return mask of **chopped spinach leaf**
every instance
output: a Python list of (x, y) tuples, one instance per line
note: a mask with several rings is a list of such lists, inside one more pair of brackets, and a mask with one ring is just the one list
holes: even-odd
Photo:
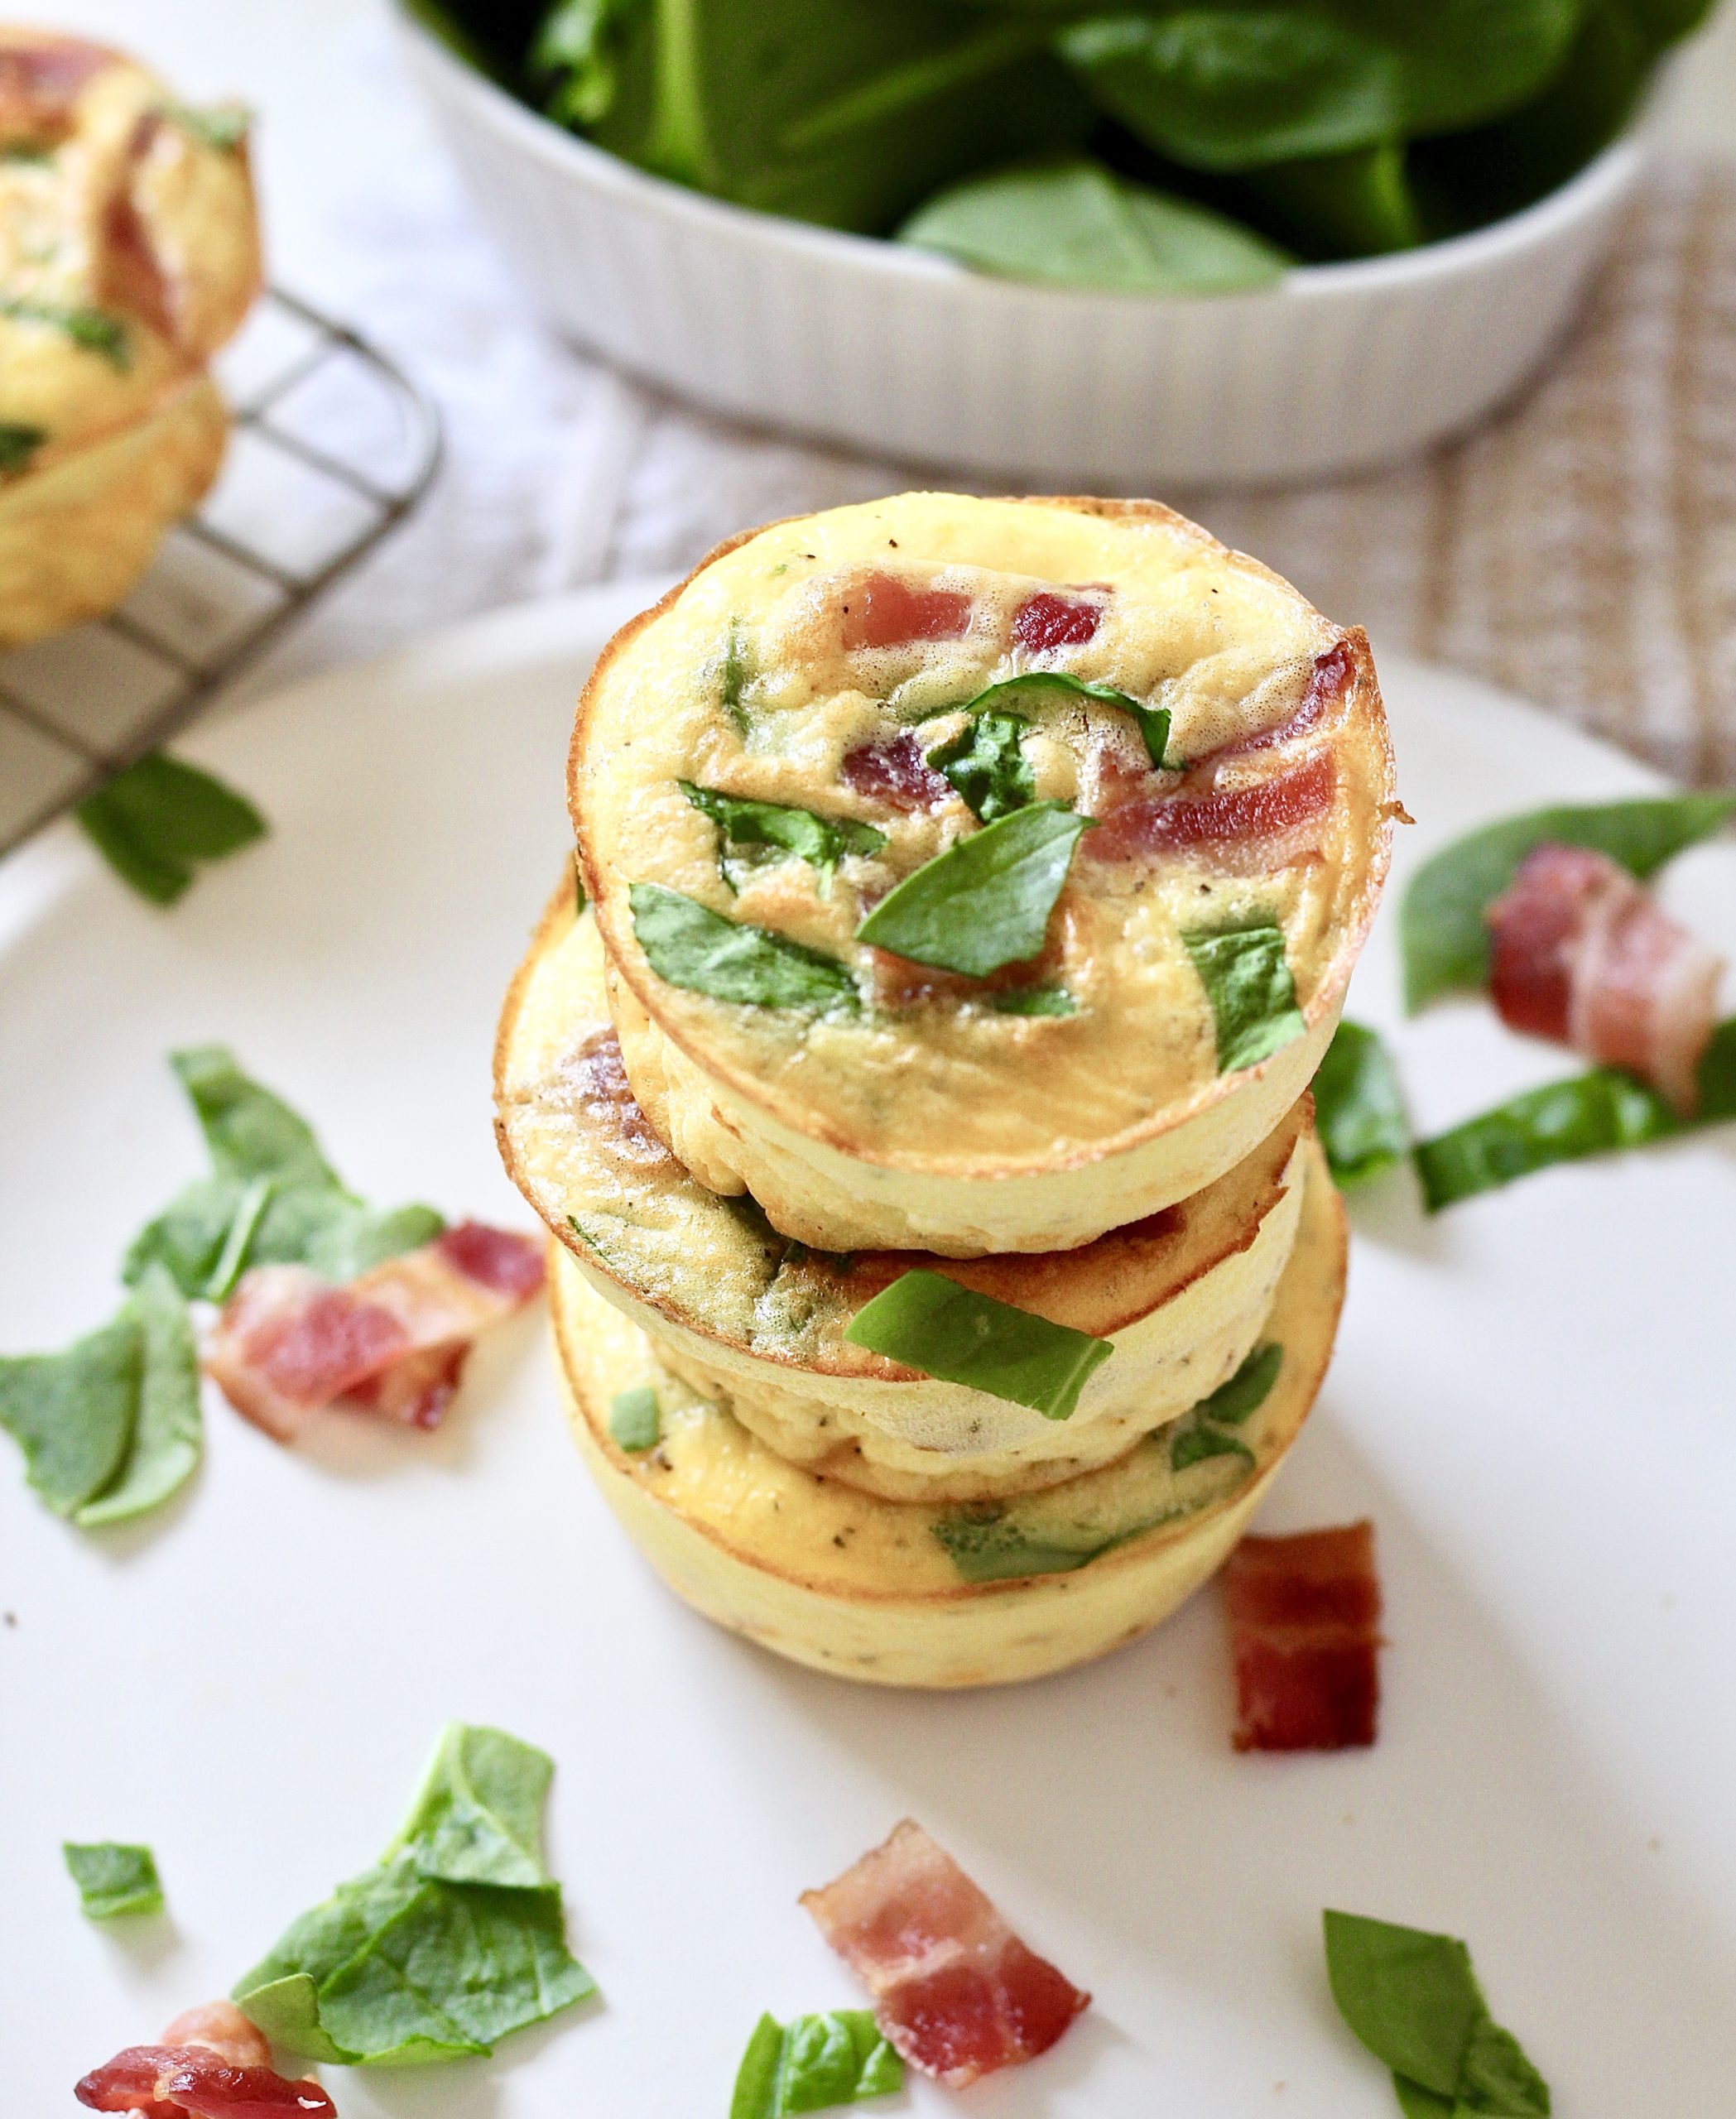
[(858, 1310), (844, 1335), (847, 1340), (920, 1372), (1030, 1407), (1054, 1420), (1070, 1417), (1086, 1381), (1113, 1353), (1111, 1343), (998, 1301), (940, 1273), (920, 1268), (906, 1272)]
[(1282, 929), (1268, 920), (1239, 927), (1184, 932), (1181, 939), (1205, 988), (1214, 1021), (1218, 1069), (1221, 1074), (1254, 1066), (1306, 1031), (1306, 1024), (1298, 1007)]
[(1283, 1348), (1279, 1343), (1267, 1342), (1256, 1347), (1227, 1381), (1192, 1409), (1193, 1416), (1223, 1425), (1241, 1425), (1263, 1404), (1277, 1381), (1282, 1366)]
[(575, 897), (574, 911), (575, 919), (584, 914), (588, 901), (581, 862), (576, 850), (573, 857), (572, 866)]
[(659, 1401), (654, 1387), (642, 1385), (616, 1395), (609, 1407), (608, 1426), (611, 1437), (622, 1451), (637, 1454), (654, 1447), (659, 1440), (661, 1430)]
[(233, 152), (248, 138), (252, 123), (252, 114), (245, 107), (233, 103), (222, 104), (203, 109), (180, 103), (166, 104), (164, 114), (181, 130), (200, 144), (216, 151)]
[(1340, 1022), (1312, 1084), (1317, 1130), (1335, 1182), (1342, 1188), (1359, 1182), (1402, 1160), (1410, 1147), (1410, 1128), (1395, 1064), (1387, 1046), (1377, 1031), (1345, 1019)]
[(122, 318), (91, 307), (53, 304), (17, 296), (0, 296), (0, 316), (58, 329), (75, 344), (105, 358), (116, 369), (124, 372), (131, 366), (131, 351), (126, 324)]
[(724, 1001), (815, 1013), (855, 1011), (859, 1004), (854, 980), (847, 965), (775, 932), (725, 919), (690, 897), (653, 883), (634, 883), (629, 891), (635, 935), (653, 971), (669, 984)]
[(1402, 2108), (1408, 2114), (1482, 2113), (1505, 2119), (1546, 2119), (1551, 2110), (1550, 2091), (1511, 2033), (1493, 2021), (1464, 1943), (1454, 1938), (1330, 1910), (1323, 1916), (1328, 1972), (1334, 1997), (1347, 2025), (1374, 2055), (1392, 2070)]
[(27, 1482), (50, 1509), (69, 1518), (114, 1482), (126, 1459), (137, 1423), (143, 1353), (142, 1329), (128, 1305), (114, 1319), (59, 1353), (0, 1358), (0, 1422), (24, 1452)]
[(197, 865), (218, 861), (266, 835), (267, 827), (254, 805), (214, 777), (182, 762), (157, 752), (125, 769), (77, 806), (78, 821), (116, 873), (141, 895), (161, 906), (176, 902), (193, 883)]
[(1092, 822), (1053, 802), (1040, 802), (1003, 816), (959, 841), (909, 875), (876, 906), (857, 929), (858, 939), (917, 962), (975, 977), (985, 976), (1007, 963), (1027, 961), (1041, 953), (1051, 913), (1060, 894), (1078, 839)]
[(498, 1731), (454, 1727), (445, 1732), (405, 1827), (379, 1863), (291, 1925), (273, 1950), (236, 1986), (233, 1997), (272, 2040), (310, 2059), (397, 2065), (487, 2052), (507, 2033), (543, 2020), (594, 1991), (594, 1984), (566, 1949), (560, 1889), (547, 1878), (541, 1849), (541, 1815), (552, 1766), (545, 1754)]
[(1676, 855), (1717, 833), (1736, 815), (1736, 793), (1692, 795), (1548, 808), (1507, 819), (1475, 830), (1436, 853), (1416, 871), (1407, 887), (1399, 916), (1407, 1007), (1412, 1013), (1449, 990), (1486, 986), (1489, 971), (1489, 938), (1484, 915), (1488, 906), (1506, 890), (1523, 858), (1538, 846), (1551, 840), (1594, 848), (1626, 867), (1645, 882)]
[(926, 753), (927, 764), (944, 775), (982, 823), (988, 824), (1029, 805), (1035, 799), (1035, 774), (1021, 747), (1021, 738), (1030, 724), (1020, 716), (989, 710), (974, 713), (958, 737)]
[[(738, 891), (769, 854), (773, 861), (793, 857), (805, 859), (819, 875), (823, 895), (839, 863), (846, 854), (873, 855), (886, 845), (886, 835), (867, 824), (847, 818), (830, 818), (802, 808), (737, 796), (679, 780), (681, 792), (717, 827), (725, 849), (719, 866), (726, 881)], [(762, 859), (739, 859), (734, 850), (743, 847), (761, 851)]]
[(1195, 1415), (1178, 1422), (1170, 1442), (1170, 1461), (1171, 1470), (1181, 1471), (1196, 1463), (1216, 1456), (1237, 1456), (1251, 1465), (1256, 1461), (1253, 1451), (1238, 1438), (1201, 1423)]
[(979, 1583), (1077, 1570), (1123, 1540), (1121, 1537), (1080, 1530), (1075, 1541), (1068, 1541), (1052, 1533), (1031, 1532), (1016, 1517), (994, 1504), (963, 1509), (937, 1520), (932, 1532), (965, 1580)]
[(900, 243), (947, 255), (981, 272), (1041, 283), (1148, 295), (1210, 295), (1270, 285), (1294, 262), (1284, 250), (1217, 212), (1128, 179), (1086, 157), (1069, 157), (1036, 163), (1024, 162), (968, 178), (920, 206), (897, 233)]
[(0, 476), (16, 474), (27, 468), (36, 451), (48, 438), (46, 429), (26, 423), (0, 420)]
[(135, 1415), (127, 1449), (113, 1479), (75, 1510), (74, 1521), (84, 1530), (127, 1521), (148, 1512), (170, 1498), (191, 1475), (202, 1455), (203, 1435), (198, 1349), (185, 1300), (166, 1270), (155, 1266), (144, 1273), (126, 1307), (140, 1333), (141, 1362)]
[(746, 738), (749, 726), (749, 718), (743, 696), (748, 677), (744, 628), (739, 620), (729, 621), (719, 665), (719, 701), (723, 712), (741, 737)]
[(148, 1846), (113, 1843), (62, 1843), (64, 1862), (80, 1893), (81, 1909), (88, 1919), (104, 1920), (116, 1916), (158, 1913), (163, 1909), (164, 1898), (152, 1852)]
[(1078, 1003), (1065, 988), (1056, 987), (1034, 987), (1010, 989), (992, 996), (991, 1004), (996, 1012), (1027, 1017), (1068, 1017), (1078, 1013)]
[(1058, 693), (1108, 705), (1128, 715), (1138, 728), (1153, 767), (1163, 770), (1171, 718), (1168, 708), (1151, 708), (1112, 685), (1083, 680), (1063, 670), (1033, 670), (990, 685), (966, 703), (964, 712), (974, 715), (1005, 708), (1016, 699), (1035, 701), (1046, 694)]
[(844, 2010), (800, 2016), (782, 2025), (768, 2014), (762, 2016), (750, 2039), (736, 2078), (728, 2119), (781, 2119), (887, 2093), (902, 2087), (902, 2064), (868, 2010)]

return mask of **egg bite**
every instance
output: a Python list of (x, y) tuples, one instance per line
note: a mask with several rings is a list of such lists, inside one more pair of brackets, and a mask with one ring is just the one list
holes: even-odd
[[(631, 1092), (608, 1011), (602, 944), (590, 908), (578, 912), (568, 883), (550, 905), (503, 1012), (496, 1060), (498, 1129), (507, 1169), (593, 1287), (653, 1338), (662, 1362), (785, 1459), (867, 1493), (893, 1500), (976, 1500), (1054, 1486), (1123, 1454), (1143, 1434), (1176, 1419), (1234, 1374), (1259, 1341), (1300, 1223), (1310, 1108), (1305, 1096), (1240, 1162), (1193, 1198), (1072, 1252), (955, 1261), (913, 1252), (819, 1253), (779, 1235), (751, 1200), (709, 1192), (664, 1147)], [(1108, 1342), (1114, 1353), (1089, 1377), (1065, 1420), (963, 1383), (921, 1373), (846, 1338), (852, 1322), (873, 1297), (913, 1266), (937, 1271), (990, 1298)]]
[(0, 645), (17, 645), (113, 606), (142, 572), (163, 528), (196, 503), (216, 473), (226, 421), (204, 366), (238, 325), (261, 284), (260, 252), (243, 118), (238, 111), (195, 111), (123, 53), (51, 31), (0, 28)]
[[(1189, 1448), (1191, 1413), (1104, 1465), (1043, 1492), (988, 1504), (937, 1504), (887, 1500), (791, 1463), (661, 1364), (652, 1341), (593, 1287), (571, 1254), (556, 1247), (551, 1285), (555, 1333), (573, 1432), (585, 1462), (623, 1527), (669, 1586), (707, 1617), (800, 1663), (861, 1681), (905, 1687), (954, 1688), (1014, 1681), (1073, 1666), (1134, 1638), (1171, 1613), (1228, 1557), (1304, 1422), (1329, 1362), (1344, 1286), (1347, 1237), (1343, 1212), (1317, 1146), (1308, 1144), (1300, 1232), (1264, 1330), (1278, 1354), (1275, 1382), (1222, 1448)], [(626, 1392), (654, 1392), (659, 1429), (653, 1445), (630, 1452), (613, 1438), (609, 1417)]]
[(582, 697), (570, 757), (570, 804), (611, 968), (611, 1004), (628, 1079), (658, 1134), (714, 1191), (751, 1194), (781, 1233), (820, 1248), (908, 1247), (955, 1256), (1070, 1249), (1200, 1191), (1250, 1152), (1301, 1094), (1329, 1041), (1386, 872), (1396, 800), (1386, 722), (1365, 636), (1334, 626), (1279, 577), (1154, 502), (910, 494), (775, 524), (726, 545), (606, 648)]

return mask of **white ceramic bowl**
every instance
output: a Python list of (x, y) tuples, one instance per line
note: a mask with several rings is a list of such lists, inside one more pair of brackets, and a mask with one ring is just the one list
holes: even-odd
[(1392, 257), (1295, 270), (1271, 288), (1238, 296), (1159, 299), (1039, 288), (978, 275), (910, 248), (740, 209), (640, 172), (526, 108), (401, 17), (403, 45), (487, 221), (556, 327), (613, 363), (718, 412), (919, 463), (1078, 491), (1153, 491), (1176, 484), (1271, 483), (1355, 471), (1408, 454), (1471, 425), (1531, 377), (1571, 320), (1639, 175), (1642, 151), (1630, 135), (1536, 206), (1475, 233)]

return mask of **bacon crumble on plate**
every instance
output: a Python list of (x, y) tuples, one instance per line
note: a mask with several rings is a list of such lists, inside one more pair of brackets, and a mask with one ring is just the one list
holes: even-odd
[(992, 2071), (1032, 2059), (1055, 2044), (1091, 1999), (1015, 1936), (989, 1899), (920, 1826), (906, 1819), (883, 1842), (828, 1886), (804, 1893), (801, 1899), (826, 1939), (873, 1995), (875, 2020), (887, 2040), (907, 2062), (951, 2088), (963, 2087)]
[(79, 2081), (73, 2093), (79, 2103), (96, 2111), (132, 2115), (136, 2119), (286, 2119), (286, 2115), (307, 2115), (309, 2119), (336, 2119), (335, 2108), (325, 2090), (310, 2078), (291, 2082), (274, 2071), (269, 2045), (252, 2023), (229, 2001), (216, 2001), (187, 2011), (170, 2024), (160, 2045), (126, 2049)]
[(206, 1348), (204, 1365), (238, 1411), (281, 1441), (293, 1441), (317, 1410), (336, 1405), (426, 1429), (436, 1426), (459, 1381), (469, 1348), (480, 1333), (512, 1314), (541, 1290), (544, 1272), (541, 1246), (531, 1238), (464, 1222), (419, 1249), (390, 1258), (345, 1285), (333, 1284), (299, 1265), (267, 1265), (248, 1271), (225, 1306)]
[(1599, 851), (1548, 841), (1533, 849), (1485, 915), (1491, 937), (1490, 994), (1503, 1020), (1517, 1030), (1568, 1045), (1601, 1064), (1623, 1067), (1652, 1083), (1681, 1114), (1690, 1115), (1697, 1101), (1696, 1069), (1714, 1029), (1723, 959), (1663, 911), (1628, 870)]
[(1282, 1537), (1245, 1536), (1231, 1556), (1223, 1576), (1232, 1635), (1239, 1715), (1233, 1741), (1237, 1751), (1330, 1751), (1373, 1744), (1377, 1730), (1381, 1592), (1375, 1570), (1373, 1524), (1366, 1519), (1351, 1525)]

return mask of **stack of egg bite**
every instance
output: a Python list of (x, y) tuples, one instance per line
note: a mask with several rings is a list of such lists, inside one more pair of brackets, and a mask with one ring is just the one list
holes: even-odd
[(1226, 1559), (1302, 1425), (1327, 1368), (1344, 1290), (1346, 1237), (1306, 1095), (1380, 893), (1397, 805), (1384, 716), (1364, 637), (1335, 627), (1272, 573), (1155, 503), (910, 494), (775, 524), (727, 545), (605, 649), (580, 700), (569, 782), (579, 858), (550, 904), (507, 1001), (497, 1050), (498, 1129), (507, 1169), (555, 1237), (554, 1333), (575, 1436), (613, 1513), (669, 1585), (706, 1616), (796, 1660), (866, 1682), (950, 1688), (1036, 1676), (1102, 1653), (1162, 1620)]

